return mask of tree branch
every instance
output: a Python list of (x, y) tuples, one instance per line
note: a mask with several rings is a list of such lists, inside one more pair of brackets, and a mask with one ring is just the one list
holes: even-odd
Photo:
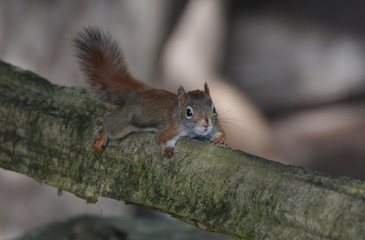
[(53, 85), (46, 80), (32, 73), (18, 69), (0, 61), (0, 167), (25, 174), (41, 182), (73, 193), (77, 196), (93, 203), (101, 196), (121, 200), (170, 214), (175, 217), (201, 228), (222, 233), (242, 239), (360, 239), (365, 237), (365, 182), (342, 177), (333, 177), (297, 167), (288, 166), (235, 150), (189, 139), (178, 140), (174, 156), (170, 159), (163, 158), (155, 142), (153, 133), (133, 134), (120, 141), (116, 141), (100, 156), (95, 154), (92, 147), (94, 142), (93, 138), (99, 133), (103, 118), (116, 108), (94, 99), (87, 91)]

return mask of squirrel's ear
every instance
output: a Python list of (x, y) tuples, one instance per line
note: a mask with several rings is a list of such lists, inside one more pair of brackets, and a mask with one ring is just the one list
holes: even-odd
[(179, 86), (178, 91), (178, 97), (179, 103), (181, 103), (185, 102), (187, 98), (184, 88), (181, 86)]
[(205, 81), (204, 85), (204, 89), (205, 95), (206, 93), (209, 97), (210, 95), (210, 91), (207, 83)]

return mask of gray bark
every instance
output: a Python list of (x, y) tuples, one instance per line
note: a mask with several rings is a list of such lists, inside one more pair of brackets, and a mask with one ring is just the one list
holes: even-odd
[(89, 216), (79, 216), (61, 221), (53, 222), (34, 229), (22, 236), (13, 240), (101, 240), (172, 240), (200, 240), (204, 239), (215, 240), (231, 240), (231, 238), (226, 236), (205, 231), (181, 222), (175, 221), (170, 221), (167, 219), (159, 219), (157, 222), (156, 219), (129, 219), (111, 217)]
[(73, 193), (79, 197), (93, 203), (101, 196), (128, 202), (170, 214), (175, 217), (201, 228), (226, 234), (239, 239), (365, 239), (365, 182), (344, 177), (333, 177), (298, 167), (288, 166), (232, 149), (190, 139), (182, 139), (177, 142), (174, 156), (170, 159), (163, 158), (154, 139), (154, 135), (149, 133), (133, 134), (120, 141), (116, 141), (100, 156), (93, 152), (94, 137), (99, 133), (103, 118), (116, 108), (99, 101), (84, 90), (57, 86), (34, 74), (0, 62), (0, 167), (27, 175), (41, 182)]

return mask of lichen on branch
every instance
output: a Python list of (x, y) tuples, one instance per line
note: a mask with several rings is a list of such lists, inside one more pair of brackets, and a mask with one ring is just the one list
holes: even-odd
[(77, 196), (90, 202), (95, 202), (101, 196), (136, 204), (166, 213), (201, 228), (226, 234), (241, 239), (360, 239), (365, 237), (365, 182), (343, 177), (334, 177), (297, 167), (287, 166), (236, 150), (186, 138), (179, 140), (175, 150), (175, 154), (171, 159), (163, 158), (155, 142), (154, 135), (150, 133), (132, 134), (120, 141), (113, 142), (102, 155), (95, 154), (93, 150), (94, 137), (99, 133), (103, 118), (116, 109), (96, 99), (85, 90), (57, 86), (31, 72), (22, 70), (0, 61), (0, 167), (30, 176), (38, 181), (73, 193)]

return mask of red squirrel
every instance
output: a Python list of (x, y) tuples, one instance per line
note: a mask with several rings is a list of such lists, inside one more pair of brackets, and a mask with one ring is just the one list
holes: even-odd
[(95, 151), (100, 154), (111, 140), (122, 138), (133, 132), (149, 131), (158, 133), (156, 138), (163, 156), (171, 157), (177, 140), (181, 137), (200, 138), (207, 139), (213, 143), (220, 144), (225, 144), (226, 138), (225, 134), (219, 123), (217, 114), (211, 98), (208, 85), (204, 83), (204, 91), (197, 90), (186, 92), (182, 86), (179, 87), (177, 95), (166, 90), (156, 89), (137, 80), (130, 74), (122, 52), (117, 44), (110, 35), (95, 27), (87, 27), (77, 34), (73, 41), (76, 50), (75, 54), (79, 61), (81, 69), (96, 95), (104, 101), (120, 106), (120, 110), (108, 117), (104, 121), (101, 135), (95, 138), (96, 142), (94, 146)]

